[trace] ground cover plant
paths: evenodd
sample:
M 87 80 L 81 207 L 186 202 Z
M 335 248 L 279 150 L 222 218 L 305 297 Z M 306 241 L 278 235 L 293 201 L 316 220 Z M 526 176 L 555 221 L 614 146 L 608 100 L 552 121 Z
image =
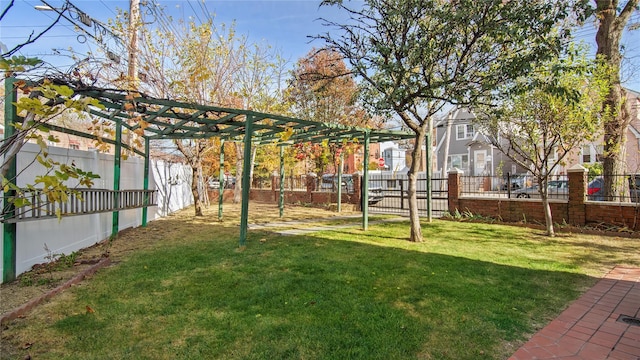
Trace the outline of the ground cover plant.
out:
M 413 243 L 406 240 L 408 221 L 373 224 L 367 232 L 361 231 L 355 218 L 353 227 L 296 236 L 283 236 L 267 231 L 251 231 L 246 250 L 237 251 L 238 219 L 229 217 L 222 222 L 181 215 L 151 223 L 147 229 L 133 229 L 111 246 L 129 248 L 114 260 L 114 265 L 4 328 L 2 338 L 2 358 L 75 359 L 129 358 L 134 359 L 464 359 L 506 359 L 533 333 L 547 323 L 615 264 L 640 265 L 640 240 L 564 233 L 553 239 L 545 238 L 543 231 L 503 225 L 441 221 L 422 224 L 426 243 Z M 141 246 L 137 239 L 151 239 L 152 246 Z

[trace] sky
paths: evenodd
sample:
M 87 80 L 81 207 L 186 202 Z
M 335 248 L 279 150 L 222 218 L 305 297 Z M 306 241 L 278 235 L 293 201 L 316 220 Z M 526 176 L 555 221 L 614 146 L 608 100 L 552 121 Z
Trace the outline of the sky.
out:
M 310 43 L 309 35 L 315 35 L 328 31 L 317 18 L 323 17 L 338 18 L 345 16 L 337 13 L 336 9 L 326 7 L 320 8 L 318 0 L 305 0 L 219 1 L 205 0 L 204 5 L 198 0 L 165 1 L 160 0 L 159 4 L 164 8 L 165 13 L 176 19 L 193 19 L 197 22 L 206 19 L 207 13 L 214 18 L 214 23 L 230 25 L 235 22 L 237 34 L 248 36 L 250 41 L 265 43 L 280 51 L 292 64 L 305 55 L 314 47 L 322 47 L 321 43 L 317 41 Z M 42 5 L 41 0 L 16 0 L 14 6 L 0 24 L 0 40 L 9 49 L 28 38 L 30 32 L 35 30 L 36 34 L 53 22 L 57 14 L 52 11 L 37 11 L 35 5 Z M 69 22 L 63 19 L 57 25 L 35 43 L 27 46 L 19 53 L 26 56 L 37 56 L 51 62 L 52 49 L 57 49 L 65 54 L 70 45 L 76 51 L 81 53 L 97 47 L 91 39 L 85 43 L 77 42 L 79 34 Z M 71 0 L 73 4 L 91 17 L 105 23 L 116 15 L 118 9 L 128 9 L 129 0 Z M 60 0 L 44 0 L 53 7 L 60 7 L 65 2 Z M 146 19 L 154 24 L 154 16 L 145 16 Z M 58 64 L 64 65 L 63 59 L 57 59 Z M 7 1 L 3 1 L 0 7 L 4 8 Z M 143 14 L 147 11 L 145 7 L 141 7 Z M 68 60 L 66 65 L 72 65 L 72 61 Z
M 214 16 L 214 23 L 230 25 L 234 21 L 237 33 L 247 35 L 252 42 L 265 42 L 282 52 L 283 56 L 293 64 L 313 48 L 324 45 L 319 41 L 310 42 L 308 36 L 320 34 L 329 30 L 317 19 L 321 17 L 333 20 L 345 19 L 346 15 L 331 7 L 319 7 L 319 0 L 228 0 L 224 1 L 216 0 L 155 0 L 175 19 L 185 19 L 204 20 L 207 15 Z M 65 55 L 69 47 L 80 53 L 96 49 L 97 45 L 89 38 L 84 43 L 78 42 L 85 40 L 68 21 L 63 19 L 45 35 L 33 44 L 27 45 L 18 54 L 28 56 L 37 56 L 57 66 L 70 66 L 74 63 Z M 56 16 L 56 12 L 35 10 L 35 5 L 42 5 L 41 0 L 17 0 L 0 24 L 0 41 L 9 49 L 28 38 L 32 31 L 39 32 L 50 24 Z M 635 68 L 635 73 L 624 73 L 625 86 L 640 92 L 640 30 L 625 33 L 622 42 L 627 52 L 628 69 Z M 92 18 L 106 23 L 109 18 L 114 18 L 118 9 L 128 9 L 129 0 L 71 0 L 73 4 Z M 588 25 L 583 29 L 578 31 L 579 38 L 592 45 L 594 50 L 595 26 Z M 64 0 L 44 0 L 53 7 L 61 7 Z M 640 12 L 636 11 L 630 22 L 640 23 Z M 5 8 L 9 0 L 3 0 L 0 4 L 0 10 Z M 153 16 L 146 16 L 147 21 L 154 21 Z M 59 54 L 53 55 L 55 48 Z M 142 12 L 148 12 L 144 6 Z

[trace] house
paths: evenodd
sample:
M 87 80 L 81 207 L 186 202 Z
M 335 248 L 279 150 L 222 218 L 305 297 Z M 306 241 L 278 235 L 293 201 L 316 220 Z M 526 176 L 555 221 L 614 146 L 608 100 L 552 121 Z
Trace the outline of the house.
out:
M 626 156 L 627 172 L 636 174 L 640 173 L 640 92 L 628 89 L 627 89 L 627 102 L 631 116 L 631 120 L 627 131 L 626 146 Z
M 528 170 L 516 164 L 490 142 L 486 135 L 479 131 L 473 123 L 475 116 L 468 108 L 455 108 L 449 112 L 445 118 L 437 122 L 434 126 L 435 138 L 434 163 L 434 175 L 443 176 L 451 169 L 457 168 L 463 171 L 465 175 L 474 176 L 504 176 L 508 173 L 513 174 L 525 174 Z
M 630 114 L 630 122 L 626 132 L 625 153 L 624 155 L 627 173 L 640 173 L 640 92 L 629 89 L 625 89 L 627 93 L 627 103 Z M 569 156 L 564 168 L 568 168 L 576 164 L 587 165 L 591 165 L 602 162 L 603 148 L 603 137 L 601 136 L 594 141 L 583 144 L 579 150 Z
M 378 167 L 379 170 L 385 170 L 397 172 L 402 171 L 406 172 L 406 151 L 399 148 L 397 144 L 391 141 L 379 143 L 372 143 L 369 145 L 368 164 L 378 164 L 380 159 L 384 159 L 384 167 Z M 358 150 L 351 154 L 345 157 L 344 168 L 344 173 L 350 174 L 362 170 L 364 146 L 359 146 Z
M 513 174 L 526 174 L 528 170 L 516 164 L 503 153 L 493 146 L 485 135 L 474 127 L 473 122 L 475 115 L 467 108 L 455 108 L 446 117 L 435 124 L 435 136 L 436 140 L 434 162 L 434 170 L 435 174 L 441 174 L 445 165 L 444 155 L 447 154 L 446 168 L 445 172 L 455 167 L 464 171 L 464 175 L 477 176 L 504 176 L 507 172 Z M 625 153 L 626 173 L 640 173 L 640 92 L 627 89 L 627 103 L 631 118 L 626 134 Z M 584 144 L 574 152 L 570 153 L 562 164 L 554 169 L 554 175 L 565 175 L 567 169 L 577 164 L 590 165 L 602 162 L 603 147 L 602 143 L 603 139 L 601 135 L 598 139 Z M 445 132 L 450 124 L 450 135 L 448 140 Z M 447 141 L 449 145 L 447 151 Z
M 404 149 L 400 149 L 396 143 L 390 142 L 380 143 L 380 147 L 382 155 L 381 156 L 384 160 L 384 170 L 388 170 L 394 172 L 407 172 L 406 156 L 406 152 Z

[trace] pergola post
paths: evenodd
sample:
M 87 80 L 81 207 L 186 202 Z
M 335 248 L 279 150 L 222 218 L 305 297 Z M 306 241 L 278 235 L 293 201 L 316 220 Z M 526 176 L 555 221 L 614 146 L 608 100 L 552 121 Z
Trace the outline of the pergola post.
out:
M 116 122 L 116 136 L 115 143 L 114 166 L 113 199 L 113 206 L 115 210 L 112 214 L 112 227 L 111 238 L 115 238 L 117 236 L 119 229 L 119 211 L 117 210 L 120 206 L 120 196 L 119 192 L 120 188 L 121 159 L 122 137 L 122 128 L 121 121 L 118 117 L 115 122 Z
M 246 244 L 248 225 L 249 198 L 250 188 L 251 154 L 253 130 L 253 115 L 246 115 L 244 142 L 244 150 L 243 169 L 241 182 L 242 190 L 241 214 L 239 248 L 244 248 Z
M 426 136 L 426 173 L 426 188 L 427 214 L 428 222 L 432 222 L 432 158 L 432 136 L 433 122 L 432 117 L 429 117 L 428 124 L 428 130 Z
M 284 214 L 284 179 L 285 175 L 284 156 L 284 145 L 282 145 L 279 150 L 280 162 L 280 175 L 279 198 L 279 217 L 282 218 Z
M 3 193 L 4 209 L 3 238 L 3 282 L 9 282 L 15 280 L 16 276 L 16 247 L 17 227 L 15 222 L 6 222 L 10 219 L 15 216 L 15 207 L 11 199 L 15 194 L 15 190 L 10 190 Z M 4 106 L 5 116 L 5 122 L 4 137 L 5 141 L 12 137 L 15 132 L 14 124 L 17 120 L 17 108 L 13 105 L 17 100 L 17 92 L 14 86 L 15 78 L 7 78 L 5 81 L 5 102 Z M 4 159 L 9 161 L 9 167 L 5 178 L 17 185 L 16 177 L 17 173 L 17 154 L 11 159 Z
M 361 196 L 362 200 L 362 214 L 363 230 L 368 230 L 368 198 L 369 176 L 368 170 L 369 154 L 370 133 L 369 129 L 364 132 L 364 144 L 363 167 L 362 192 Z
M 144 167 L 143 190 L 145 190 L 144 195 L 143 201 L 142 218 L 142 227 L 146 227 L 147 225 L 148 210 L 149 200 L 149 195 L 147 191 L 149 188 L 149 173 L 150 151 L 150 139 L 147 137 L 145 137 L 145 146 Z
M 221 221 L 223 216 L 223 210 L 224 188 L 224 139 L 221 139 L 220 142 L 219 174 L 219 182 L 218 213 L 218 220 Z
M 338 177 L 337 201 L 337 212 L 340 213 L 341 211 L 342 188 L 342 181 L 343 159 L 343 151 L 341 151 L 339 156 Z

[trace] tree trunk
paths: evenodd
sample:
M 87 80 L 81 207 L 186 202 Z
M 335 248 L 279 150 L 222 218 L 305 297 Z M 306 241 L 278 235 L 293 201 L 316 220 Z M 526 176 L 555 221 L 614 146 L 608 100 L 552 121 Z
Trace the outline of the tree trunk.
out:
M 548 182 L 548 178 L 546 179 L 539 179 L 538 181 L 539 193 L 541 197 L 545 218 L 546 230 L 546 235 L 552 237 L 556 236 L 555 235 L 553 221 L 548 195 L 548 188 L 547 186 Z
M 597 50 L 596 55 L 605 61 L 610 68 L 610 89 L 603 104 L 604 127 L 603 162 L 605 197 L 620 195 L 621 187 L 611 175 L 621 175 L 625 173 L 625 161 L 624 150 L 627 128 L 630 121 L 630 116 L 627 108 L 625 92 L 620 83 L 620 70 L 621 64 L 620 41 L 624 28 L 639 0 L 628 0 L 618 17 L 618 0 L 596 0 L 596 14 L 599 24 L 596 36 Z
M 192 169 L 192 180 L 191 189 L 194 199 L 195 216 L 203 216 L 202 206 L 202 202 L 200 197 L 199 186 L 199 169 L 201 166 L 201 164 L 195 164 L 191 167 Z
M 419 170 L 421 167 L 422 160 L 421 153 L 424 142 L 426 129 L 421 128 L 419 133 L 417 133 L 414 147 L 411 153 L 412 155 L 412 159 L 408 175 L 409 182 L 408 187 L 409 206 L 410 228 L 411 228 L 410 235 L 410 241 L 415 242 L 422 242 L 423 240 L 417 202 L 417 179 Z
M 241 202 L 242 194 L 242 188 L 243 166 L 244 158 L 243 147 L 243 143 L 235 142 L 236 150 L 236 154 L 237 158 L 236 165 L 236 182 L 234 190 L 233 203 L 237 204 Z

